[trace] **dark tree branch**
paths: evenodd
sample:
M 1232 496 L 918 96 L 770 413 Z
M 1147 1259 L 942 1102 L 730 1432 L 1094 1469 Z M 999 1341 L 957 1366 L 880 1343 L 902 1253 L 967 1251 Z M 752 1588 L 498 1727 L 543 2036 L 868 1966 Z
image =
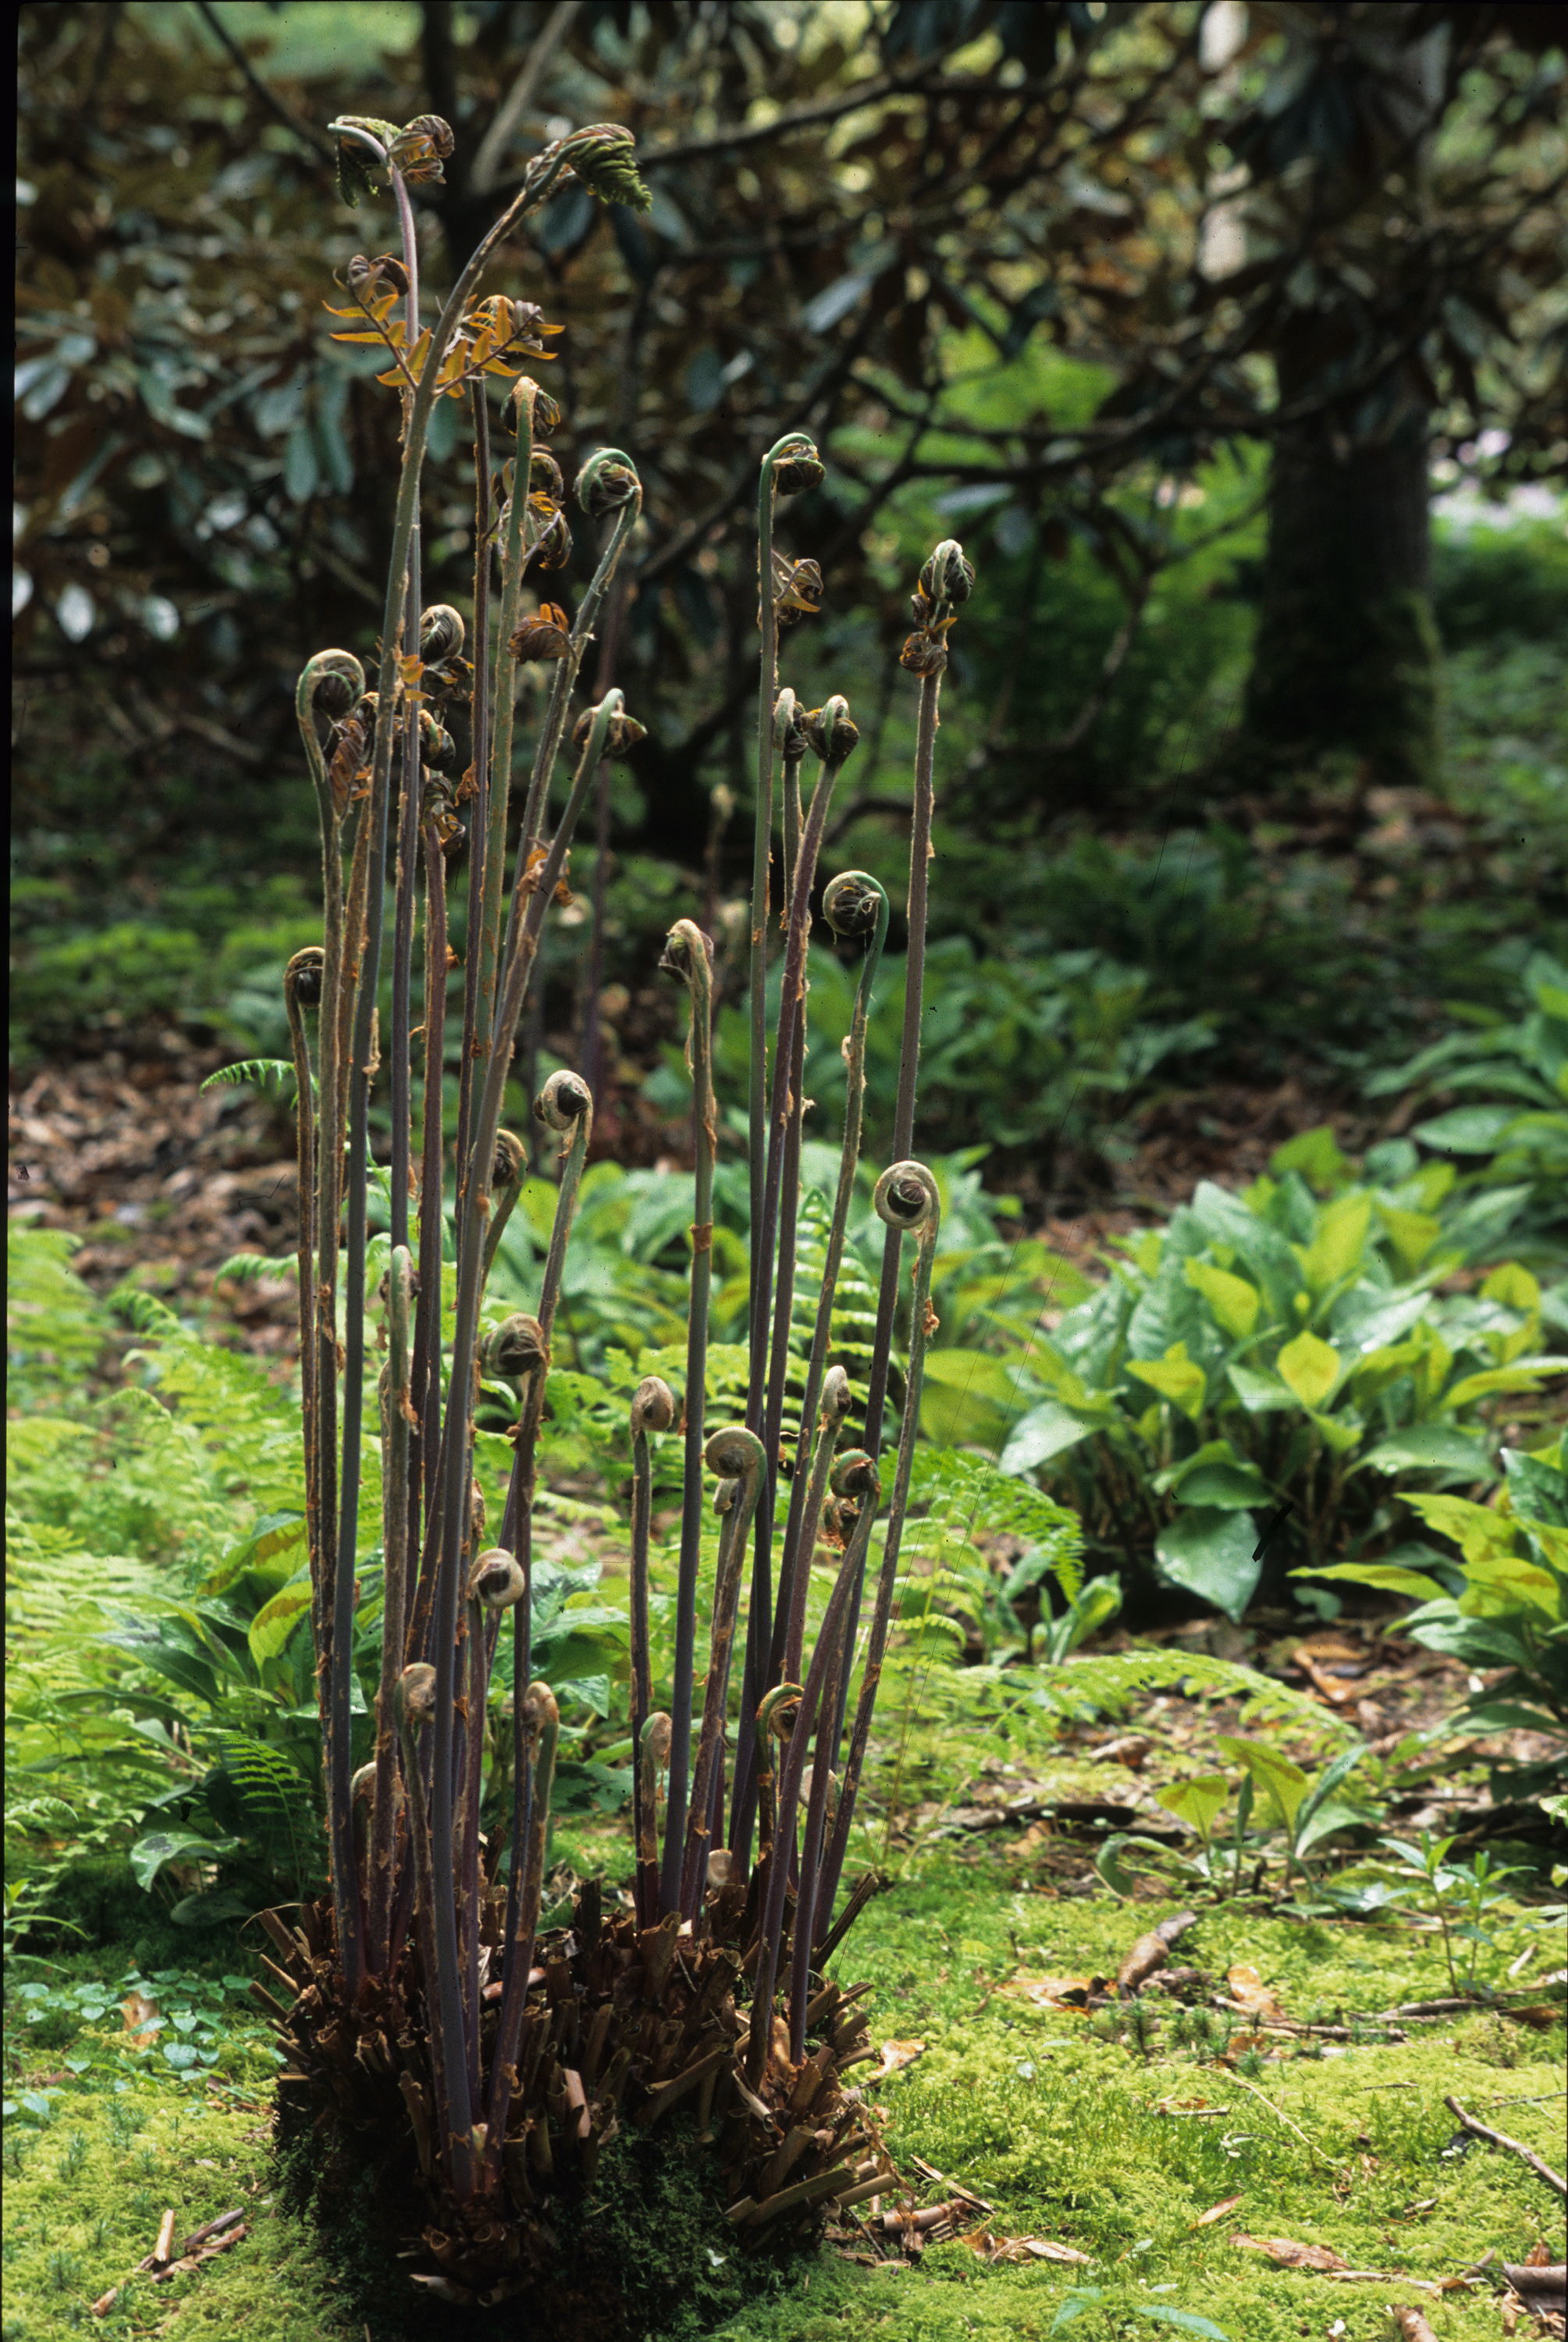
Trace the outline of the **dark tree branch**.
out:
M 208 0 L 195 0 L 198 14 L 243 75 L 253 95 L 288 129 L 328 163 L 335 159 L 333 140 L 301 116 L 260 78 L 243 50 L 220 20 Z
M 535 101 L 549 67 L 580 13 L 582 0 L 559 0 L 530 48 L 514 84 L 501 103 L 479 145 L 469 178 L 469 191 L 474 197 L 489 194 L 497 180 L 502 155 Z

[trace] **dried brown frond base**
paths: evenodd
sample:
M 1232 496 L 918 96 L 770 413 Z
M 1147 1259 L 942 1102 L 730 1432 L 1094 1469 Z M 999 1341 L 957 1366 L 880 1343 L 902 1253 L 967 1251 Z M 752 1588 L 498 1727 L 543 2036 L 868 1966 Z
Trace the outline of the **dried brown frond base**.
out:
M 806 2060 L 792 2066 L 782 2023 L 756 2088 L 745 2081 L 745 1979 L 756 1895 L 754 1879 L 713 1893 L 695 1932 L 678 1933 L 674 1920 L 640 1931 L 631 1915 L 605 1917 L 596 1883 L 580 1892 L 572 1927 L 540 1937 L 501 2170 L 491 2192 L 459 2203 L 441 2173 L 432 2134 L 428 2031 L 417 1948 L 411 1939 L 390 1982 L 372 1983 L 358 2007 L 345 2006 L 329 1901 L 301 1906 L 296 1926 L 268 1913 L 274 1974 L 291 1997 L 268 2003 L 288 2064 L 279 2080 L 276 2134 L 297 2193 L 310 2197 L 325 2227 L 336 2227 L 350 2199 L 411 2282 L 436 2299 L 474 2307 L 500 2303 L 527 2287 L 532 2298 L 581 2289 L 584 2267 L 600 2265 L 622 2307 L 596 2283 L 592 2319 L 577 2305 L 572 2330 L 584 2339 L 646 2330 L 632 2315 L 656 2273 L 632 2267 L 594 2224 L 636 2171 L 652 2186 L 665 2155 L 695 2173 L 728 2257 L 780 2259 L 818 2243 L 828 2217 L 875 2193 L 903 2193 L 879 2138 L 879 2117 L 844 2077 L 868 2052 L 858 1998 L 822 1982 L 810 2006 Z M 483 2059 L 496 2030 L 503 1904 L 490 1904 L 481 1971 Z M 690 2260 L 690 2237 L 664 2238 L 672 2268 Z

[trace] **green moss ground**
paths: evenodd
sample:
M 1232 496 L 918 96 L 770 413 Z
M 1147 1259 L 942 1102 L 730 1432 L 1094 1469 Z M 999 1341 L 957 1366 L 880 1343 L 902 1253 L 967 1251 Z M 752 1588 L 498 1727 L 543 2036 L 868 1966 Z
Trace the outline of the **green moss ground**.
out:
M 1132 1938 L 1174 1906 L 1049 1894 L 1029 1884 L 1028 1855 L 991 1840 L 973 1856 L 940 1847 L 864 1914 L 840 1967 L 875 1984 L 874 2038 L 924 2039 L 924 2055 L 880 2088 L 896 2157 L 918 2157 L 994 2204 L 996 2235 L 1046 2237 L 1092 2255 L 1093 2267 L 987 2266 L 959 2243 L 933 2247 L 917 2268 L 864 2269 L 825 2253 L 774 2297 L 726 2315 L 721 2275 L 659 2341 L 820 2342 L 860 2330 L 929 2342 L 961 2337 L 1046 2337 L 1071 2294 L 1099 2289 L 1074 2322 L 1083 2342 L 1158 2333 L 1160 2308 L 1201 2316 L 1233 2342 L 1287 2342 L 1343 2325 L 1343 2342 L 1372 2342 L 1388 2301 L 1420 2301 L 1442 2342 L 1496 2335 L 1492 2293 L 1423 2296 L 1399 2279 L 1452 2277 L 1487 2252 L 1514 2261 L 1542 2238 L 1561 2253 L 1561 2206 L 1518 2161 L 1483 2147 L 1448 2156 L 1455 2127 L 1441 2103 L 1448 2090 L 1553 2159 L 1563 2151 L 1563 2035 L 1483 2015 L 1423 2029 L 1419 2040 L 1287 2057 L 1243 2082 L 1159 2038 L 1146 2058 L 1097 2035 L 1082 2017 L 1036 2007 L 1006 1988 L 1017 1976 L 1113 1970 Z M 79 2076 L 64 2062 L 94 2045 L 36 2027 L 10 2090 L 51 2084 L 51 2119 L 11 2124 L 6 2156 L 4 2342 L 35 2342 L 77 2331 L 245 2342 L 404 2342 L 402 2321 L 352 2312 L 311 2231 L 285 2210 L 267 2148 L 265 2043 L 237 1998 L 216 2087 L 104 2042 Z M 1216 1973 L 1248 1960 L 1295 2016 L 1383 2006 L 1442 1991 L 1446 1980 L 1436 1946 L 1403 1929 L 1301 1925 L 1223 1905 L 1205 1911 L 1181 1955 Z M 236 2248 L 166 2287 L 126 2275 L 151 2247 L 164 2206 L 178 2207 L 181 2234 L 243 2201 L 251 2229 Z M 1236 2229 L 1324 2244 L 1388 2283 L 1351 2284 L 1280 2268 L 1228 2243 Z M 1502 1919 L 1483 1971 L 1498 1975 L 1529 1940 L 1525 1916 Z M 123 1971 L 123 1945 L 63 1961 L 60 1980 Z M 1165 2097 L 1224 2107 L 1217 2120 L 1159 2115 Z M 1243 2202 L 1216 2224 L 1195 2227 L 1200 2214 L 1232 2195 Z M 87 2307 L 116 2282 L 123 2292 L 102 2321 Z

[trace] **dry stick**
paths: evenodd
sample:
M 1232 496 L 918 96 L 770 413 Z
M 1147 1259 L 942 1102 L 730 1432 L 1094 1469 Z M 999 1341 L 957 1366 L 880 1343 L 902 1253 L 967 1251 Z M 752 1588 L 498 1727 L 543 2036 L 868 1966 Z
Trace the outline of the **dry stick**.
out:
M 864 1665 L 861 1691 L 846 1758 L 828 1855 L 814 1889 L 825 1933 L 844 1862 L 890 1626 L 918 1418 L 926 1348 L 933 1323 L 930 1306 L 931 1276 L 940 1228 L 940 1203 L 931 1173 L 914 1162 L 893 1166 L 878 1183 L 879 1209 L 895 1234 L 902 1224 L 919 1232 L 913 1290 L 911 1340 L 893 1499 Z M 841 1681 L 841 1698 L 846 1701 L 851 1668 L 846 1660 Z M 835 1750 L 843 1724 L 837 1721 L 828 1739 L 829 1751 Z M 915 1217 L 914 1195 L 924 1191 L 924 1213 Z M 849 1637 L 854 1623 L 854 1601 L 845 1638 L 846 1654 L 854 1648 Z
M 726 1713 L 728 1677 L 741 1575 L 750 1527 L 765 1473 L 765 1454 L 760 1438 L 742 1426 L 731 1426 L 716 1433 L 705 1447 L 704 1461 L 724 1481 L 740 1484 L 720 1493 L 727 1496 L 714 1588 L 709 1663 L 679 1886 L 679 1907 L 684 1919 L 695 1921 L 707 1881 L 707 1858 L 711 1845 L 711 1809 Z M 666 1857 L 675 1836 L 674 1798 L 672 1794 L 666 1819 Z
M 693 921 L 682 920 L 670 929 L 660 967 L 684 979 L 689 994 L 687 1058 L 692 1075 L 694 1179 L 684 1404 L 682 1522 L 678 1564 L 669 1766 L 660 1891 L 662 1911 L 674 1911 L 681 1900 L 683 1847 L 687 1814 L 697 1584 L 701 1560 L 703 1486 L 702 1469 L 705 1440 L 705 1387 L 712 1267 L 713 1182 L 718 1135 L 713 1082 L 712 944 Z M 745 1516 L 748 1528 L 754 1510 L 754 1498 Z
M 1248 2091 L 1268 2108 L 1280 2121 L 1294 2134 L 1316 2158 L 1347 2177 L 1352 2177 L 1348 2167 L 1337 2163 L 1323 2150 L 1260 2088 L 1244 2077 L 1233 2071 L 1226 2071 L 1224 2078 Z
M 1483 2123 L 1467 2112 L 1453 2095 L 1444 2097 L 1443 2103 L 1466 2132 L 1505 2149 L 1517 2157 L 1561 2197 L 1568 2197 L 1568 2179 L 1555 2171 L 1535 2152 L 1510 2137 Z
M 633 1472 L 629 1578 L 631 1722 L 634 1756 L 634 1835 L 636 1913 L 640 1927 L 653 1926 L 658 1918 L 657 1853 L 653 1817 L 653 1793 L 643 1757 L 644 1736 L 653 1710 L 648 1587 L 652 1501 L 652 1466 L 648 1441 L 651 1433 L 668 1431 L 676 1420 L 674 1395 L 661 1379 L 650 1376 L 641 1382 L 632 1403 Z

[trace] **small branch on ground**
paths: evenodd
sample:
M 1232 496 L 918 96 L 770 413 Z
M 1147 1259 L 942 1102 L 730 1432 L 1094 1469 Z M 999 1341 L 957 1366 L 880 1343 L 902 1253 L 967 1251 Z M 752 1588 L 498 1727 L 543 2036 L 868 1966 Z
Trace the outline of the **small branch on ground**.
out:
M 1443 2102 L 1464 2130 L 1516 2156 L 1560 2196 L 1568 2200 L 1568 2179 L 1556 2172 L 1535 2152 L 1510 2137 L 1483 2123 L 1465 2110 L 1455 2096 L 1447 2095 Z

